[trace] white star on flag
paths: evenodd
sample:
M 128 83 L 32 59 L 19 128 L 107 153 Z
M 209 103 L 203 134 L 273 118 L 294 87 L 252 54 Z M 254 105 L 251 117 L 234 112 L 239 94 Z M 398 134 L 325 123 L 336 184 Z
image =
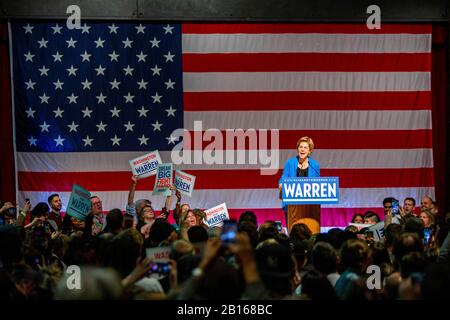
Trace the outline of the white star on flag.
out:
M 47 47 L 47 45 L 48 41 L 43 38 L 39 41 L 37 41 L 39 44 L 39 48 L 45 47 L 46 49 Z
M 126 132 L 131 131 L 133 131 L 133 126 L 134 128 L 135 124 L 132 124 L 129 120 L 127 124 L 124 124 L 125 128 L 126 128 Z
M 94 111 L 90 110 L 87 106 L 83 111 L 82 109 L 83 117 L 83 118 L 88 117 L 90 118 L 91 117 L 91 113 Z
M 95 68 L 96 72 L 97 72 L 97 76 L 101 75 L 99 74 L 104 75 L 104 70 L 105 72 L 106 68 L 103 68 L 101 64 L 100 64 L 98 68 Z
M 32 135 L 28 140 L 30 144 L 30 146 L 34 145 L 35 147 L 36 145 L 37 138 L 36 140 Z
M 169 52 L 165 55 L 163 55 L 166 59 L 165 63 L 166 62 L 170 61 L 173 62 L 174 62 L 173 59 L 175 55 L 170 53 L 170 51 L 167 51 Z
M 74 75 L 75 76 L 76 76 L 76 72 L 78 69 L 79 68 L 74 68 L 74 67 L 72 64 L 71 67 L 65 70 L 69 71 L 68 72 L 68 76 Z
M 163 83 L 167 86 L 166 89 L 170 89 L 168 88 L 174 89 L 175 82 L 174 82 L 170 79 L 166 82 Z
M 120 142 L 121 138 L 118 138 L 116 134 L 113 138 L 110 138 L 110 139 L 112 142 L 113 147 L 115 145 L 116 145 L 120 146 Z
M 67 96 L 67 99 L 69 99 L 69 104 L 74 103 L 76 104 L 77 103 L 76 98 L 77 100 L 78 96 L 75 96 L 73 92 L 70 96 Z
M 110 28 L 110 33 L 113 33 L 117 34 L 117 29 L 119 29 L 119 27 L 115 26 L 114 22 L 111 26 L 108 26 L 109 30 Z
M 140 82 L 137 82 L 138 86 L 139 84 L 139 89 L 147 89 L 147 86 L 148 82 L 145 82 L 143 78 L 142 78 Z
M 52 111 L 55 113 L 55 118 L 59 117 L 62 118 L 63 116 L 63 112 L 65 111 L 59 108 L 61 107 L 59 107 L 55 110 Z
M 50 27 L 53 29 L 53 34 L 57 34 L 55 33 L 61 34 L 61 31 L 62 27 L 60 27 L 57 23 L 54 27 Z
M 82 62 L 86 61 L 90 61 L 90 58 L 91 54 L 87 53 L 86 49 L 83 54 L 79 55 L 82 57 Z
M 28 82 L 25 82 L 25 83 L 27 86 L 26 90 L 27 88 L 27 90 L 30 89 L 34 90 L 34 85 L 37 83 L 32 81 L 31 80 L 30 78 Z
M 119 84 L 122 82 L 119 82 L 114 78 L 113 82 L 109 82 L 111 85 L 111 89 L 119 89 Z
M 144 145 L 143 144 L 147 145 L 147 141 L 150 139 L 148 137 L 147 139 L 143 133 L 142 137 L 138 137 L 139 142 L 140 140 L 140 145 Z
M 159 43 L 160 41 L 155 38 L 157 37 L 154 37 L 153 40 L 150 41 L 151 45 L 152 43 L 152 48 L 154 47 L 158 47 L 159 49 Z
M 165 109 L 165 110 L 168 114 L 167 113 L 167 117 L 172 116 L 176 117 L 175 116 L 176 109 L 172 108 L 172 106 L 170 106 L 169 109 Z
M 45 132 L 43 131 L 49 132 L 48 127 L 49 129 L 50 125 L 46 124 L 45 120 L 44 123 L 42 125 L 38 125 L 41 127 L 41 132 Z
M 88 146 L 86 145 L 92 146 L 92 142 L 94 139 L 89 138 L 88 134 L 85 139 L 81 139 L 84 141 L 84 146 Z
M 41 96 L 38 97 L 41 99 L 41 104 L 45 103 L 48 104 L 48 99 L 49 101 L 50 96 L 46 96 L 46 95 L 45 91 L 44 94 Z
M 100 123 L 95 126 L 98 128 L 98 132 L 102 131 L 105 132 L 105 127 L 106 129 L 107 124 L 103 124 L 102 120 Z
M 59 134 L 57 139 L 52 139 L 56 142 L 56 146 L 60 145 L 63 146 L 63 143 L 65 139 L 60 137 L 60 136 Z
M 139 114 L 139 117 L 147 117 L 147 112 L 149 112 L 149 110 L 145 109 L 143 105 L 140 110 L 139 108 L 138 110 L 137 110 Z
M 103 40 L 99 37 L 96 41 L 94 41 L 96 44 L 96 48 L 101 47 L 103 48 L 104 47 L 103 42 L 104 44 L 105 40 Z
M 163 96 L 158 95 L 158 92 L 156 92 L 154 96 L 150 96 L 153 98 L 153 103 L 157 103 L 155 102 L 161 103 L 161 101 L 160 101 Z
M 143 27 L 141 23 L 139 26 L 135 26 L 135 27 L 137 30 L 137 34 L 142 33 L 144 34 L 145 33 L 144 31 L 146 27 L 144 25 Z
M 125 72 L 125 76 L 127 75 L 131 75 L 132 77 L 134 68 L 132 68 L 128 65 L 127 64 L 127 68 L 123 68 L 123 69 Z
M 129 40 L 128 37 L 127 37 L 125 41 L 121 41 L 124 43 L 124 48 L 128 48 L 126 47 L 132 48 L 132 45 L 131 45 L 133 42 L 133 40 Z
M 31 26 L 30 26 L 29 22 L 27 25 L 23 27 L 25 30 L 25 34 L 29 33 L 32 34 L 32 29 L 35 27 Z
M 29 61 L 33 62 L 33 57 L 36 55 L 31 54 L 31 53 L 29 50 L 27 54 L 24 54 L 24 55 L 26 59 L 25 61 Z
M 169 33 L 172 34 L 172 29 L 174 29 L 174 27 L 171 27 L 169 24 L 165 27 L 162 28 L 165 30 L 165 34 Z
M 83 90 L 88 89 L 88 90 L 92 89 L 90 87 L 92 83 L 93 82 L 89 82 L 87 78 L 86 78 L 84 82 L 81 82 L 81 83 L 83 86 Z
M 119 113 L 122 111 L 119 109 L 118 110 L 116 106 L 113 107 L 115 108 L 108 110 L 112 113 L 112 117 L 116 117 L 115 116 L 119 117 Z
M 75 47 L 75 43 L 78 41 L 74 40 L 73 40 L 72 36 L 69 40 L 66 40 L 67 44 L 68 44 L 67 48 L 73 47 L 74 49 Z
M 58 51 L 53 55 L 52 55 L 54 58 L 54 62 L 58 61 L 61 62 L 62 62 L 61 58 L 64 56 L 58 52 L 60 51 Z
M 175 144 L 175 141 L 178 141 L 178 137 L 173 137 L 175 136 L 170 135 L 170 137 L 166 137 L 166 138 L 168 141 L 169 146 L 171 144 Z
M 102 93 L 102 91 L 99 96 L 96 96 L 97 100 L 98 99 L 97 103 L 99 104 L 101 103 L 105 103 L 105 98 L 106 100 L 107 96 L 104 96 Z
M 138 56 L 138 62 L 144 61 L 145 62 L 146 62 L 145 58 L 147 57 L 147 54 L 145 54 L 141 51 L 139 55 L 136 55 L 137 58 Z
M 41 67 L 43 68 L 38 68 L 38 70 L 42 73 L 39 75 L 44 76 L 42 75 L 48 76 L 48 71 L 51 69 L 47 68 L 46 68 L 45 64 L 44 66 Z
M 125 96 L 123 96 L 125 99 L 126 100 L 125 103 L 133 103 L 134 96 L 131 95 L 129 91 L 128 94 Z
M 91 33 L 89 31 L 91 27 L 92 26 L 87 26 L 87 25 L 85 22 L 84 24 L 81 28 L 82 30 L 82 34 L 87 33 L 87 34 Z
M 70 130 L 69 132 L 73 132 L 71 131 L 77 132 L 77 128 L 79 125 L 74 123 L 74 121 L 71 122 L 73 123 L 66 126 L 68 126 Z
M 61 82 L 58 78 L 56 82 L 53 82 L 53 83 L 55 86 L 55 90 L 59 89 L 62 90 L 62 86 L 64 83 L 65 82 Z
M 31 117 L 34 118 L 34 113 L 37 111 L 33 110 L 30 106 L 29 109 L 25 111 L 27 114 L 27 118 Z
M 154 127 L 153 131 L 157 131 L 155 130 L 161 131 L 161 128 L 162 124 L 157 121 L 153 124 L 151 125 Z
M 156 64 L 155 67 L 150 69 L 153 71 L 153 75 L 157 74 L 160 75 L 160 71 L 163 69 L 159 68 L 158 67 Z
M 118 58 L 120 55 L 115 53 L 115 51 L 113 51 L 110 55 L 109 53 L 111 63 L 113 61 L 117 61 L 118 63 Z

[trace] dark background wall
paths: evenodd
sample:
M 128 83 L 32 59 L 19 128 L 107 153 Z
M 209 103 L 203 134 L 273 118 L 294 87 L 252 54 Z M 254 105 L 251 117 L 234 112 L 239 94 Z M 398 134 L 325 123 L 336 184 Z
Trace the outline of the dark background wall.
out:
M 281 21 L 363 21 L 367 19 L 366 8 L 370 5 L 375 4 L 381 7 L 383 21 L 448 21 L 449 11 L 448 0 L 380 0 L 376 1 L 371 0 L 232 0 L 37 0 L 0 0 L 0 18 L 66 18 L 66 8 L 72 4 L 79 5 L 82 11 L 82 19 L 125 19 L 203 21 L 231 20 L 236 21 Z

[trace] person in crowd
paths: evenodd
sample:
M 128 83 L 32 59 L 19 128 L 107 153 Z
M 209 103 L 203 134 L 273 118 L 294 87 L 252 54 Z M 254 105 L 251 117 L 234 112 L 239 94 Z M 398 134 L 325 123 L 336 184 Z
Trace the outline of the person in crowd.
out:
M 404 204 L 402 208 L 400 208 L 400 212 L 402 215 L 403 216 L 414 216 L 416 215 L 415 211 L 416 205 L 416 201 L 414 198 L 410 197 L 406 197 L 404 200 Z
M 424 227 L 426 228 L 430 228 L 434 227 L 435 223 L 435 217 L 430 211 L 430 210 L 425 209 L 421 211 L 420 216 L 424 223 Z
M 48 205 L 50 206 L 51 210 L 49 214 L 49 220 L 51 220 L 55 222 L 58 228 L 58 230 L 61 230 L 62 224 L 62 216 L 61 212 L 62 206 L 62 202 L 58 194 L 51 194 L 48 198 Z
M 341 268 L 343 272 L 335 284 L 336 295 L 341 299 L 348 299 L 357 286 L 359 281 L 366 270 L 369 260 L 369 249 L 365 241 L 358 239 L 351 239 L 344 242 L 340 251 Z
M 371 224 L 373 225 L 381 221 L 380 217 L 375 213 L 372 211 L 367 211 L 364 215 L 364 224 Z
M 101 199 L 97 196 L 92 196 L 91 199 L 91 211 L 94 216 L 93 218 L 92 231 L 92 235 L 94 236 L 98 234 L 104 230 L 106 226 L 107 221 L 106 220 L 106 216 L 103 212 L 103 208 Z
M 359 224 L 363 224 L 364 222 L 364 215 L 360 214 L 361 213 L 358 213 L 354 214 L 351 220 L 351 223 Z
M 341 275 L 337 272 L 338 262 L 338 255 L 336 249 L 327 242 L 317 242 L 314 246 L 311 253 L 311 258 L 314 269 L 322 273 L 328 280 L 333 288 Z

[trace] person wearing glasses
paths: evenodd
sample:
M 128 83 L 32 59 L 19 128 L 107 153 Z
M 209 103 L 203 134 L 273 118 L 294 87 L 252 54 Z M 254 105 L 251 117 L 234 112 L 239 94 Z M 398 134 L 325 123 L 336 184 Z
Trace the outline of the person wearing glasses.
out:
M 100 198 L 97 196 L 93 196 L 90 198 L 92 207 L 91 211 L 93 215 L 92 228 L 92 235 L 94 236 L 98 234 L 104 230 L 106 226 L 106 216 L 103 212 L 102 202 Z

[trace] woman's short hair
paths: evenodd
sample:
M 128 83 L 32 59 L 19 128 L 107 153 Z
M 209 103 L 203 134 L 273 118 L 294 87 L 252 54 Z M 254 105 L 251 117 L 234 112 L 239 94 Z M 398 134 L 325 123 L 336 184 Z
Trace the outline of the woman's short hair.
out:
M 303 136 L 305 137 L 301 137 L 297 142 L 297 148 L 298 148 L 301 142 L 306 142 L 308 145 L 311 153 L 313 152 L 314 148 L 314 144 L 313 140 L 309 137 L 307 136 Z

